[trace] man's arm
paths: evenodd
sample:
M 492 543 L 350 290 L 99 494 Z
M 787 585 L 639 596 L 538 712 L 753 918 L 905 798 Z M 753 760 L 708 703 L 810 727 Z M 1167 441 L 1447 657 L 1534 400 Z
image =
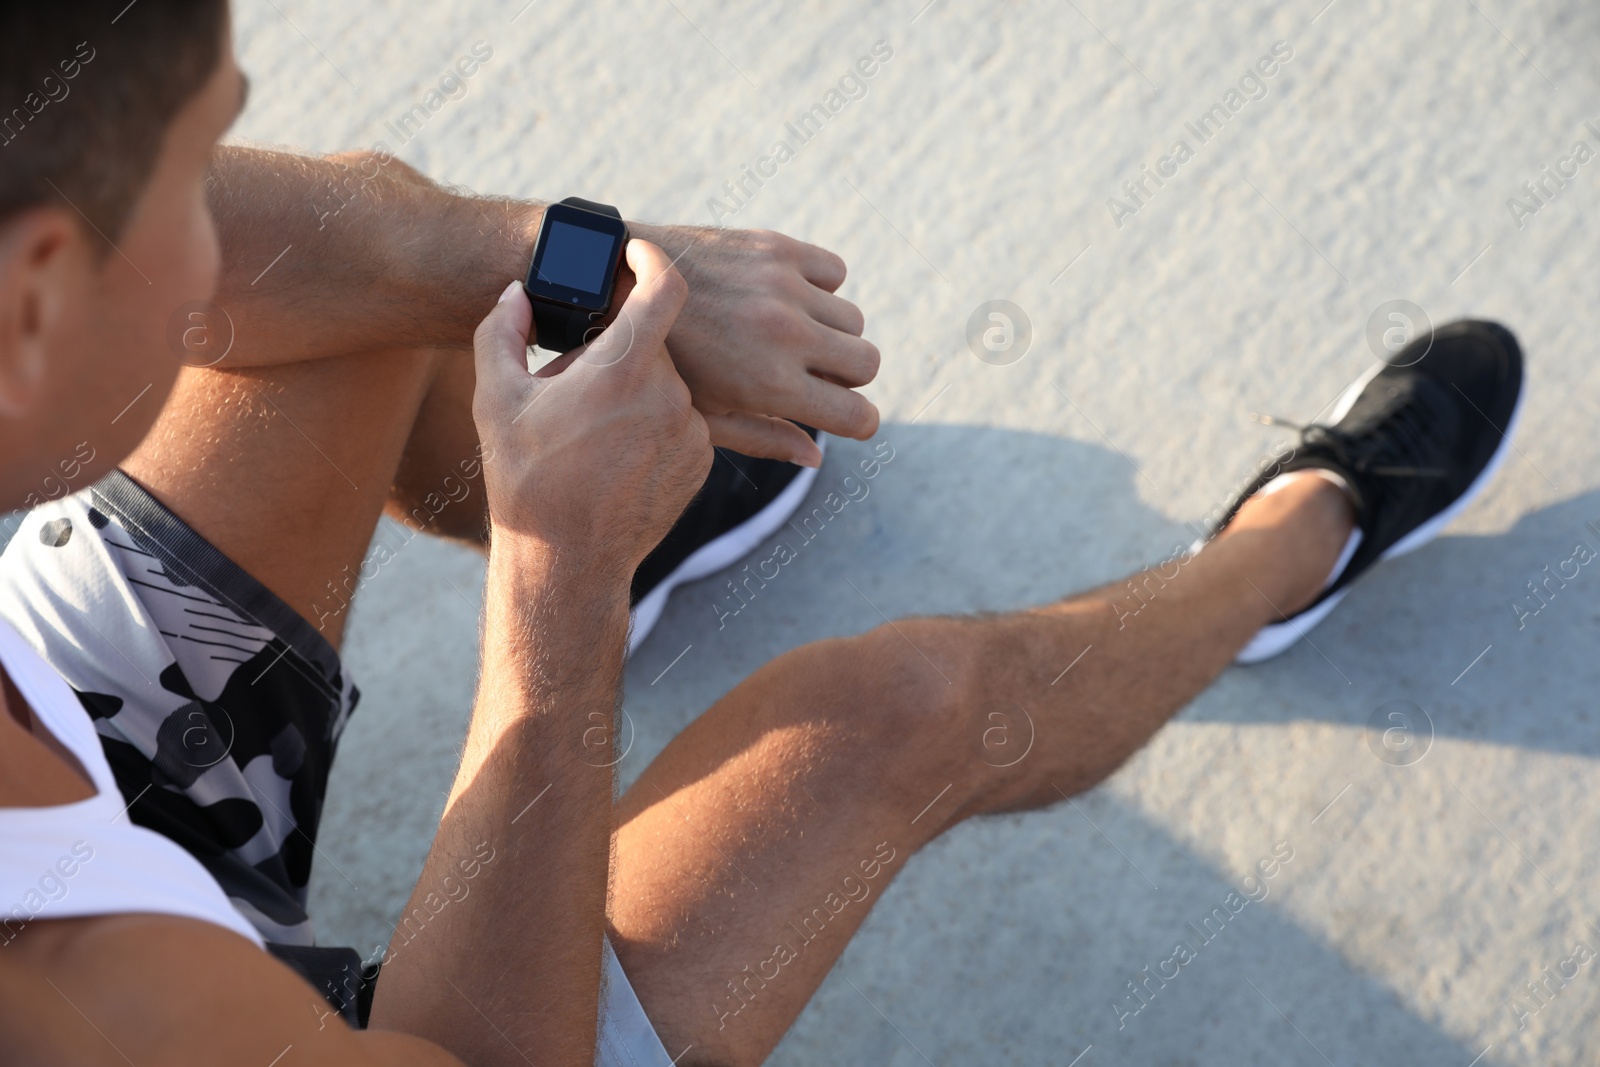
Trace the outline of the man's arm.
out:
M 702 483 L 712 458 L 704 426 L 666 350 L 664 339 L 686 296 L 686 284 L 660 249 L 633 240 L 627 258 L 640 279 L 624 307 L 632 330 L 611 330 L 553 377 L 529 375 L 524 357 L 532 310 L 516 282 L 478 330 L 474 415 L 482 442 L 491 531 L 479 692 L 456 780 L 438 834 L 390 948 L 374 1001 L 372 1025 L 429 1037 L 474 1063 L 593 1062 L 612 829 L 614 722 L 624 665 L 630 577 Z
M 223 248 L 223 271 L 215 301 L 229 316 L 234 342 L 222 367 L 293 362 L 358 351 L 422 347 L 466 349 L 473 329 L 505 282 L 524 273 L 544 208 L 538 203 L 462 194 L 435 184 L 386 153 L 358 152 L 321 159 L 241 147 L 219 147 L 207 185 Z M 856 391 L 876 377 L 879 351 L 861 337 L 864 321 L 859 308 L 835 294 L 845 275 L 844 262 L 830 252 L 775 233 L 629 223 L 634 236 L 663 246 L 689 283 L 689 298 L 667 342 L 716 443 L 750 453 L 815 462 L 816 446 L 786 419 L 862 440 L 877 431 L 878 411 Z M 632 283 L 619 278 L 619 303 Z
M 482 670 L 477 699 L 455 784 L 423 870 L 391 938 L 372 1011 L 372 1028 L 409 1032 L 430 1038 L 471 1063 L 590 1063 L 593 1059 L 599 1001 L 614 786 L 609 754 L 628 626 L 628 582 L 590 562 L 503 536 L 492 545 L 487 575 Z
M 215 301 L 231 318 L 236 337 L 223 367 L 287 363 L 384 348 L 469 348 L 473 331 L 508 278 L 523 272 L 542 216 L 542 206 L 503 199 L 460 196 L 432 182 L 392 156 L 362 151 L 324 158 L 225 145 L 216 149 L 206 188 L 222 249 L 222 267 Z

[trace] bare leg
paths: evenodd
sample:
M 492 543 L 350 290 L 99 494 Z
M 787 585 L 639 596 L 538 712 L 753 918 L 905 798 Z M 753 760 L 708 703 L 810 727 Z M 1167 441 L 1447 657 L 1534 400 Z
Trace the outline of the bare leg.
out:
M 673 1054 L 693 1045 L 684 1063 L 754 1064 L 769 1053 L 825 976 L 883 888 L 920 846 L 968 816 L 1047 805 L 1101 782 L 1222 670 L 1260 626 L 1314 598 L 1350 532 L 1353 514 L 1343 493 L 1321 478 L 1305 475 L 1276 494 L 1251 500 L 1223 536 L 1165 579 L 1153 570 L 1134 579 L 1154 594 L 1136 616 L 1118 619 L 1127 586 L 1113 585 L 1044 608 L 993 617 L 910 619 L 852 638 L 819 642 L 790 652 L 760 669 L 677 737 L 621 800 L 611 918 L 616 949 L 648 1014 Z M 1008 725 L 1014 740 L 1026 735 L 1028 716 L 1037 732 L 1029 755 L 1012 765 L 992 745 L 996 725 Z
M 472 352 L 449 353 L 437 365 L 430 387 L 420 406 L 402 455 L 387 513 L 415 529 L 483 548 L 486 528 L 486 503 L 483 491 L 481 470 L 475 462 L 481 446 L 472 417 L 472 401 L 476 382 Z
M 348 617 L 347 604 L 382 510 L 431 532 L 481 539 L 483 502 L 476 433 L 471 420 L 472 361 L 470 352 L 395 350 L 231 372 L 186 370 L 153 430 L 122 467 L 213 544 L 320 629 L 337 648 Z

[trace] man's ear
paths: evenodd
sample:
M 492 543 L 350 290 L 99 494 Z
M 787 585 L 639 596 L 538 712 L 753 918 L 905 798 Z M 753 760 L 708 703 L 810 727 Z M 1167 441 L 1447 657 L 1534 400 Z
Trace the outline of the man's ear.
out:
M 59 316 L 74 304 L 74 293 L 87 246 L 76 222 L 60 207 L 44 206 L 25 210 L 0 221 L 0 416 L 25 418 L 37 404 L 48 360 L 47 349 Z M 83 306 L 79 313 L 90 314 L 92 309 Z

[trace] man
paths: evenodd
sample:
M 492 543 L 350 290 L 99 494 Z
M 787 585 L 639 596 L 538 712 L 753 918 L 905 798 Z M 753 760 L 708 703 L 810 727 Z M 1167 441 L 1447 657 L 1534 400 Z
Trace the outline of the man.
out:
M 42 67 L 102 30 L 74 93 L 40 108 L 7 143 L 0 220 L 0 505 L 16 507 L 70 469 L 98 486 L 37 507 L 16 532 L 1 573 L 0 901 L 20 901 L 0 927 L 0 1033 L 18 1062 L 439 1063 L 758 1063 L 778 1042 L 887 884 L 920 846 L 970 816 L 1045 806 L 1100 782 L 1234 658 L 1272 655 L 1317 623 L 1372 564 L 1421 544 L 1472 499 L 1504 456 L 1522 388 L 1521 354 L 1508 331 L 1484 322 L 1449 326 L 1363 377 L 1297 447 L 1245 484 L 1202 549 L 1133 578 L 1150 597 L 1134 621 L 1118 617 L 1123 583 L 1010 615 L 911 620 L 793 650 L 757 671 L 677 736 L 621 799 L 594 735 L 610 736 L 640 574 L 681 570 L 705 536 L 669 533 L 715 469 L 711 442 L 814 465 L 821 454 L 794 421 L 865 439 L 877 415 L 856 392 L 877 370 L 857 309 L 834 295 L 844 268 L 831 254 L 774 236 L 635 228 L 622 329 L 535 377 L 525 363 L 532 311 L 519 281 L 540 207 L 457 196 L 370 155 L 342 161 L 363 177 L 352 207 L 330 228 L 307 201 L 350 174 L 339 163 L 213 148 L 243 98 L 220 3 L 147 0 L 123 12 L 5 14 L 6 92 L 62 78 Z M 383 508 L 438 533 L 475 539 L 488 524 L 481 683 L 456 782 L 405 917 L 377 977 L 366 1030 L 338 1023 L 352 990 L 326 987 L 301 905 L 327 764 L 355 691 L 337 660 L 349 586 Z M 238 333 L 217 368 L 176 370 L 167 341 L 170 317 L 213 293 Z M 986 708 L 1026 705 L 1037 731 L 1029 757 L 1002 768 L 981 759 Z M 767 495 L 708 525 L 725 531 L 779 505 Z M 39 139 L 53 106 L 74 121 Z

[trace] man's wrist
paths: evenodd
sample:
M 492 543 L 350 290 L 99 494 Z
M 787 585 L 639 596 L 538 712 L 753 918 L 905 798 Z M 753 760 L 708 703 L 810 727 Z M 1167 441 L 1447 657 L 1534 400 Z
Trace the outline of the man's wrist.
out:
M 452 220 L 446 231 L 459 234 L 463 227 L 471 227 L 481 251 L 480 262 L 487 270 L 475 286 L 472 312 L 474 325 L 503 289 L 508 279 L 525 277 L 542 223 L 545 202 L 461 196 L 451 210 Z M 628 221 L 630 237 L 644 240 L 659 246 L 673 258 L 684 252 L 683 228 Z M 601 320 L 609 325 L 632 288 L 634 276 L 624 257 L 618 268 L 618 285 L 613 295 L 611 311 Z
M 539 722 L 567 721 L 573 713 L 572 696 L 597 684 L 614 689 L 626 660 L 630 578 L 625 569 L 579 557 L 578 553 L 502 539 L 491 543 L 486 581 L 483 646 L 483 692 L 495 692 L 496 699 L 480 703 L 476 714 L 484 729 L 503 730 L 520 724 L 539 730 Z M 573 733 L 567 740 L 579 745 L 582 733 Z
M 475 279 L 475 305 L 471 315 L 474 326 L 503 290 L 508 280 L 525 276 L 544 214 L 544 203 L 504 199 L 463 196 L 453 211 L 456 229 L 467 228 L 476 238 L 473 242 L 481 268 L 479 277 Z
M 517 587 L 524 593 L 534 589 L 545 590 L 565 598 L 573 597 L 599 604 L 615 601 L 627 603 L 634 567 L 624 558 L 595 546 L 558 546 L 542 538 L 491 524 L 488 567 L 490 578 Z

